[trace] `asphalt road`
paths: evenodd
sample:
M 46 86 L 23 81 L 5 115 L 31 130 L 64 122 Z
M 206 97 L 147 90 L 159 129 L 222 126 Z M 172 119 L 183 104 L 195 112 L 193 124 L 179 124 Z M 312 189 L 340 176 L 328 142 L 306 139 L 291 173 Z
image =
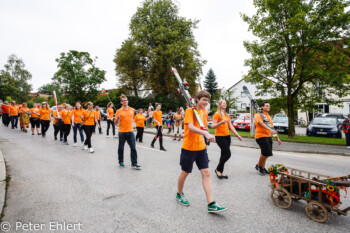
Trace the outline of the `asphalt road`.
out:
M 305 212 L 305 201 L 294 201 L 290 209 L 284 210 L 275 206 L 270 199 L 270 189 L 268 177 L 258 175 L 254 168 L 260 151 L 256 149 L 237 147 L 231 147 L 232 155 L 225 168 L 225 173 L 229 176 L 229 180 L 218 180 L 214 172 L 220 156 L 219 148 L 214 142 L 208 149 L 214 197 L 219 204 L 226 206 L 230 209 L 222 214 L 208 214 L 206 210 L 206 199 L 202 188 L 200 172 L 195 168 L 187 180 L 184 191 L 192 206 L 187 207 L 181 206 L 175 199 L 177 188 L 177 178 L 180 171 L 179 160 L 181 142 L 173 141 L 168 136 L 164 140 L 164 145 L 168 152 L 161 152 L 157 141 L 155 150 L 149 147 L 153 135 L 144 134 L 144 143 L 137 144 L 139 160 L 142 170 L 134 170 L 130 168 L 129 147 L 125 147 L 125 168 L 119 168 L 117 160 L 117 139 L 107 138 L 103 135 L 93 135 L 92 142 L 95 153 L 91 154 L 71 145 L 67 146 L 53 140 L 52 126 L 46 139 L 6 128 L 0 125 L 0 139 L 7 139 L 0 146 L 5 158 L 10 179 L 7 194 L 7 198 L 2 220 L 10 223 L 12 227 L 9 232 L 34 232 L 24 230 L 23 223 L 40 224 L 41 228 L 35 232 L 50 232 L 50 226 L 57 230 L 57 222 L 75 224 L 75 230 L 66 230 L 54 232 L 318 232 L 350 232 L 350 217 L 342 216 L 332 213 L 325 224 L 319 224 L 309 219 Z M 275 152 L 273 157 L 268 160 L 268 164 L 283 163 L 288 166 L 336 176 L 350 173 L 350 158 L 341 156 Z M 344 207 L 350 206 L 350 197 L 343 199 Z

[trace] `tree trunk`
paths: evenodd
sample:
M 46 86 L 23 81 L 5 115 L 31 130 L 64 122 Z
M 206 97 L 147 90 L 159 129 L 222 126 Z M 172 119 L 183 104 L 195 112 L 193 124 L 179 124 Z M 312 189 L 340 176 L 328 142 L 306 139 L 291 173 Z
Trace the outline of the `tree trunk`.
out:
M 288 127 L 289 125 L 288 136 L 290 138 L 294 138 L 295 136 L 295 132 L 294 115 L 294 102 L 291 87 L 292 86 L 288 85 L 287 101 L 288 107 Z

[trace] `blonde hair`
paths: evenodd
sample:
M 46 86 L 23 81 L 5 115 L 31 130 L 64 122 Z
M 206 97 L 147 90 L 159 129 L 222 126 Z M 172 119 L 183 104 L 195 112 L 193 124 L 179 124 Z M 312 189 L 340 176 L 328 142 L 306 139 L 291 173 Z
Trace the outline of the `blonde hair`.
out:
M 221 99 L 218 101 L 218 107 L 217 111 L 220 115 L 220 119 L 222 119 L 221 104 L 222 106 L 223 101 L 227 102 L 225 101 L 227 100 Z M 229 117 L 227 116 L 229 116 L 227 112 L 226 113 L 226 108 L 224 111 L 225 116 Z
M 48 106 L 47 102 L 42 102 L 40 106 L 41 106 L 41 109 L 45 108 L 43 106 L 43 104 L 46 104 L 46 109 L 49 110 L 49 104 Z

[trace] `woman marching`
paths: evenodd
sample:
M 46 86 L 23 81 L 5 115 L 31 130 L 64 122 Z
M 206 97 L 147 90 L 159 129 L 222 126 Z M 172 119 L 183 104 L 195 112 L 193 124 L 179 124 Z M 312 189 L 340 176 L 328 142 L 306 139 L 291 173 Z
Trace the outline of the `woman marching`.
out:
M 65 107 L 65 111 L 64 109 L 61 113 L 63 124 L 63 138 L 64 136 L 63 142 L 65 145 L 69 145 L 67 138 L 70 133 L 71 129 L 71 125 L 72 111 L 71 111 L 72 109 L 70 105 L 68 103 Z
M 80 102 L 76 102 L 74 109 L 72 112 L 73 120 L 73 135 L 74 145 L 72 146 L 76 147 L 77 145 L 77 132 L 79 132 L 80 138 L 82 145 L 84 142 L 84 136 L 82 124 L 82 118 L 84 110 Z
M 141 142 L 142 144 L 144 128 L 146 119 L 146 117 L 144 116 L 142 108 L 141 107 L 138 111 L 138 115 L 137 113 L 135 117 L 134 116 L 134 120 L 136 123 L 137 134 L 136 137 L 136 142 L 139 138 L 139 142 Z
M 84 150 L 90 149 L 89 150 L 89 152 L 91 153 L 95 152 L 94 151 L 91 145 L 91 139 L 92 133 L 96 123 L 99 129 L 100 127 L 100 126 L 97 120 L 96 113 L 93 109 L 93 104 L 92 102 L 88 102 L 87 105 L 87 110 L 84 111 L 82 115 L 83 124 L 83 128 L 86 135 L 86 139 L 82 148 Z
M 53 120 L 54 132 L 54 139 L 57 140 L 57 136 L 59 132 L 60 134 L 60 141 L 63 141 L 63 125 L 62 116 L 61 114 L 64 108 L 64 105 L 59 105 L 57 110 L 53 112 L 54 122 Z
M 33 135 L 36 127 L 37 135 L 41 135 L 40 131 L 39 133 L 40 126 L 39 111 L 38 105 L 39 104 L 35 103 L 33 104 L 33 108 L 30 109 L 31 116 L 29 120 L 30 120 L 31 126 L 32 135 Z
M 96 117 L 99 125 L 101 125 L 101 113 L 99 107 L 100 106 L 97 106 L 95 107 Z M 102 127 L 100 127 L 99 130 L 99 134 L 100 134 L 104 133 L 102 131 Z M 94 132 L 95 133 L 96 128 L 96 124 L 95 123 Z
M 27 103 L 23 103 L 22 107 L 21 107 L 19 112 L 20 114 L 20 124 L 21 130 L 23 130 L 26 134 L 27 132 L 27 126 L 30 122 L 29 120 L 30 116 L 29 113 L 30 115 L 30 110 L 31 109 L 27 108 Z
M 109 137 L 109 133 L 110 125 L 112 126 L 113 134 L 114 139 L 115 137 L 115 126 L 113 117 L 114 115 L 113 103 L 111 102 L 109 102 L 107 106 L 107 111 L 106 109 L 107 115 L 107 137 Z
M 219 179 L 225 178 L 228 179 L 228 176 L 223 174 L 224 168 L 225 163 L 228 161 L 231 156 L 230 146 L 231 142 L 231 138 L 229 130 L 230 130 L 237 136 L 240 141 L 242 141 L 242 137 L 238 134 L 232 125 L 230 118 L 226 111 L 227 104 L 226 101 L 221 99 L 218 103 L 218 111 L 214 114 L 213 119 L 212 126 L 215 130 L 215 138 L 217 143 L 221 150 L 221 155 L 220 160 L 215 172 Z
M 50 125 L 51 117 L 51 111 L 47 103 L 46 102 L 42 102 L 41 105 L 41 107 L 39 111 L 41 125 L 41 129 L 42 137 L 44 138 L 46 137 L 46 133 Z

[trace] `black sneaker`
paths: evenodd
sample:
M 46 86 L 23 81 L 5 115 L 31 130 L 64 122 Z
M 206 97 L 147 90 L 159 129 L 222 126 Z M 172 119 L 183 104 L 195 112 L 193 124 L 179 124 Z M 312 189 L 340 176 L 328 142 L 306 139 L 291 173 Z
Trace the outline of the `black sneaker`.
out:
M 269 175 L 271 173 L 265 169 L 267 168 L 264 168 L 262 169 L 265 174 Z
M 160 150 L 163 151 L 168 151 L 163 147 L 161 147 Z
M 153 143 L 150 145 L 153 149 L 154 148 L 154 144 Z
M 265 175 L 265 173 L 263 171 L 262 167 L 257 165 L 256 166 L 255 168 L 260 175 Z

